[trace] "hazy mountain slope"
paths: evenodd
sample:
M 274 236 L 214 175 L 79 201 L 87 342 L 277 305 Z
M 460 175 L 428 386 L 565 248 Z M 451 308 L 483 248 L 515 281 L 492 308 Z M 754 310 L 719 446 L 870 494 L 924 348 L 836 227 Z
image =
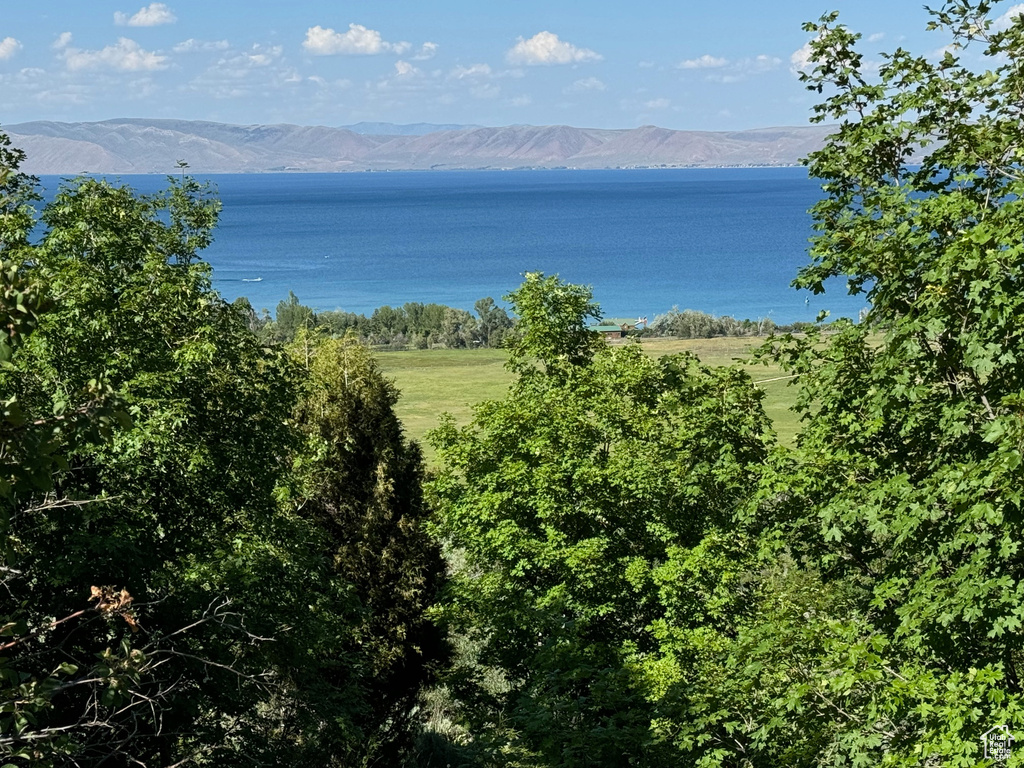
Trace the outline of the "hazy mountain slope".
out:
M 32 122 L 4 127 L 29 154 L 25 169 L 31 173 L 130 172 L 174 173 L 177 161 L 185 160 L 194 172 L 313 171 L 546 167 L 606 168 L 656 166 L 790 165 L 820 145 L 829 127 L 776 128 L 737 132 L 678 131 L 651 126 L 627 130 L 589 129 L 561 126 L 471 127 L 418 134 L 413 132 L 370 135 L 327 126 L 269 125 L 233 125 L 201 121 L 120 119 L 94 123 Z
M 100 146 L 91 142 L 37 135 L 22 135 L 12 132 L 8 134 L 14 146 L 24 150 L 31 159 L 24 164 L 24 170 L 34 174 L 75 174 L 89 172 L 101 168 L 111 173 L 127 173 L 134 172 L 131 164 Z
M 399 124 L 376 122 L 362 122 L 352 125 L 339 126 L 340 128 L 364 135 L 387 136 L 395 135 L 416 136 L 441 131 L 453 131 L 481 127 L 476 125 L 446 124 L 419 123 L 411 124 Z
M 13 132 L 93 143 L 122 159 L 120 172 L 166 172 L 174 169 L 177 159 L 185 160 L 194 171 L 227 172 L 293 169 L 300 170 L 342 170 L 384 140 L 378 137 L 364 137 L 345 130 L 321 126 L 267 125 L 241 126 L 199 121 L 122 119 L 93 123 L 27 123 L 9 127 Z M 30 155 L 27 168 L 33 161 Z M 95 168 L 101 172 L 109 169 Z
M 832 129 L 827 127 L 785 128 L 738 132 L 674 131 L 653 126 L 646 126 L 630 131 L 624 131 L 599 146 L 583 151 L 573 158 L 573 165 L 580 167 L 596 167 L 640 165 L 728 166 L 733 165 L 789 165 L 797 162 L 819 146 Z
M 501 128 L 479 128 L 429 134 L 411 139 L 405 138 L 391 141 L 381 145 L 365 157 L 373 165 L 407 168 L 469 168 L 522 166 L 539 167 L 564 165 L 566 160 L 589 148 L 600 146 L 601 141 L 586 130 L 564 126 L 513 126 Z
M 34 153 L 29 152 L 24 168 L 31 173 L 113 172 L 126 173 L 171 172 L 179 159 L 184 159 L 194 168 L 212 172 L 229 172 L 262 166 L 260 155 L 224 142 L 208 138 L 197 132 L 177 130 L 156 124 L 179 121 L 110 122 L 99 123 L 27 123 L 9 127 L 12 132 L 35 136 L 41 144 L 44 139 L 72 141 L 78 148 L 92 147 L 87 156 L 79 156 L 75 151 L 65 157 L 65 163 L 60 163 L 60 154 L 55 150 L 48 150 L 45 156 L 52 158 L 48 168 L 38 167 Z M 93 165 L 91 161 L 96 157 L 96 150 L 101 150 L 118 159 L 114 165 Z

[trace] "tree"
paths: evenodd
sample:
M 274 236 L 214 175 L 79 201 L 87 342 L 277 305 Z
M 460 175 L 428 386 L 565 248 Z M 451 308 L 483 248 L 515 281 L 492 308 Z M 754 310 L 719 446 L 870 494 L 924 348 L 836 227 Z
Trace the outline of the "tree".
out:
M 673 756 L 654 740 L 651 728 L 654 715 L 643 668 L 659 649 L 659 625 L 667 616 L 659 575 L 666 562 L 684 560 L 708 538 L 726 536 L 737 507 L 751 492 L 766 446 L 766 425 L 758 393 L 739 370 L 710 370 L 687 354 L 652 360 L 636 345 L 611 348 L 585 324 L 599 313 L 588 289 L 534 273 L 508 297 L 519 319 L 510 349 L 509 367 L 519 375 L 504 400 L 480 404 L 470 426 L 459 429 L 450 419 L 430 436 L 444 467 L 428 487 L 437 513 L 436 529 L 458 564 L 445 616 L 464 647 L 460 669 L 449 683 L 459 691 L 470 732 L 512 764 L 567 766 L 673 763 Z
M 18 171 L 25 154 L 11 146 L 9 138 L 0 132 L 0 315 L 3 332 L 0 336 L 0 371 L 13 371 L 12 358 L 36 327 L 49 305 L 40 282 L 27 274 L 26 263 L 34 255 L 28 238 L 36 222 L 32 203 L 40 198 L 35 190 L 35 179 Z M 84 428 L 85 424 L 79 417 L 98 410 L 104 390 L 98 382 L 92 382 L 83 402 L 69 411 L 67 402 L 55 406 L 51 419 L 29 417 L 19 402 L 14 381 L 8 380 L 3 399 L 3 427 L 0 439 L 1 474 L 0 479 L 0 495 L 5 501 L 0 507 L 0 534 L 6 535 L 11 511 L 8 507 L 11 497 L 30 488 L 48 488 L 50 481 L 50 472 L 58 458 L 54 454 L 59 434 L 68 429 Z
M 313 309 L 300 303 L 294 292 L 289 291 L 288 298 L 278 303 L 275 314 L 274 331 L 275 338 L 280 341 L 289 342 L 293 340 L 302 329 L 309 331 L 317 326 L 317 316 Z
M 508 345 L 510 369 L 521 374 L 531 371 L 536 362 L 540 363 L 542 372 L 555 376 L 566 374 L 576 366 L 590 361 L 597 350 L 602 349 L 602 339 L 588 329 L 588 320 L 599 320 L 601 316 L 599 306 L 593 301 L 590 289 L 584 286 L 565 284 L 555 276 L 546 277 L 541 273 L 526 273 L 524 284 L 506 300 L 514 300 L 513 309 L 519 320 Z
M 478 328 L 479 341 L 482 346 L 494 348 L 501 346 L 505 334 L 513 325 L 512 321 L 505 309 L 496 305 L 493 298 L 487 297 L 476 301 L 474 307 L 479 317 Z
M 445 306 L 438 339 L 446 348 L 465 348 L 472 345 L 473 338 L 476 334 L 476 320 L 469 312 Z
M 239 297 L 231 303 L 232 308 L 237 312 L 242 319 L 245 326 L 249 331 L 262 339 L 270 339 L 272 330 L 272 322 L 266 309 L 258 314 L 246 297 Z
M 23 453 L 13 456 L 4 556 L 5 590 L 19 608 L 3 622 L 0 661 L 5 696 L 0 718 L 1 754 L 77 764 L 171 764 L 211 759 L 222 765 L 326 760 L 316 735 L 325 731 L 325 713 L 310 683 L 320 670 L 309 649 L 349 644 L 356 611 L 349 589 L 317 552 L 319 531 L 278 502 L 297 437 L 288 422 L 297 391 L 296 372 L 279 352 L 265 349 L 237 312 L 209 289 L 209 268 L 195 256 L 208 242 L 219 204 L 188 178 L 153 198 L 94 179 L 77 180 L 61 189 L 42 215 L 46 230 L 23 271 L 11 273 L 15 296 L 37 281 L 56 299 L 33 317 L 33 333 L 18 335 L 17 352 L 0 373 L 7 403 L 13 393 L 23 414 L 47 414 L 28 421 L 46 440 L 17 442 Z M 102 425 L 97 397 L 87 397 L 100 383 L 131 417 L 102 442 L 67 427 L 73 414 L 91 431 Z M 354 738 L 353 707 L 337 706 L 329 711 L 329 727 Z M 48 483 L 22 482 L 18 471 L 35 465 L 45 468 Z M 97 603 L 88 607 L 91 586 Z
M 83 402 L 71 404 L 66 400 L 47 415 L 36 413 L 19 401 L 16 391 L 21 383 L 16 357 L 50 306 L 40 285 L 26 274 L 25 262 L 32 254 L 28 236 L 35 222 L 30 203 L 37 198 L 33 179 L 17 170 L 25 154 L 11 147 L 8 137 L 0 133 L 0 328 L 0 382 L 3 386 L 3 409 L 0 433 L 0 586 L 9 597 L 25 593 L 32 577 L 19 568 L 19 542 L 14 519 L 32 511 L 25 501 L 52 487 L 52 472 L 67 465 L 58 447 L 108 435 L 114 414 L 108 392 L 93 381 Z M 6 603 L 0 614 L 0 760 L 23 759 L 42 765 L 78 747 L 71 746 L 82 731 L 50 726 L 47 720 L 59 691 L 70 686 L 88 687 L 94 697 L 111 690 L 145 662 L 126 647 L 110 654 L 76 681 L 77 668 L 66 659 L 54 660 L 53 649 L 41 643 L 39 636 L 92 610 L 86 609 L 32 628 L 24 605 Z M 117 604 L 101 592 L 94 612 L 131 618 L 127 592 Z M 91 718 L 97 731 L 113 725 L 97 705 Z
M 765 483 L 759 512 L 752 521 L 775 565 L 758 587 L 756 611 L 716 667 L 723 684 L 708 696 L 702 723 L 708 760 L 794 764 L 975 765 L 981 760 L 981 735 L 995 724 L 1024 727 L 1021 688 L 1024 564 L 1020 544 L 1024 383 L 1024 271 L 1020 91 L 1024 68 L 1024 20 L 1013 14 L 994 24 L 988 3 L 956 0 L 932 12 L 931 28 L 950 34 L 950 44 L 937 61 L 897 48 L 873 74 L 855 47 L 859 36 L 837 23 L 835 13 L 810 26 L 813 68 L 803 79 L 823 97 L 814 119 L 840 121 L 834 133 L 809 160 L 811 176 L 822 180 L 825 198 L 816 205 L 812 261 L 795 283 L 820 293 L 829 277 L 846 277 L 851 292 L 864 293 L 871 304 L 864 322 L 836 324 L 831 333 L 775 339 L 764 351 L 799 377 L 799 409 L 805 421 L 796 458 L 780 462 Z M 747 704 L 725 687 L 758 692 Z M 790 651 L 764 644 L 770 637 L 785 638 Z M 731 709 L 732 717 L 708 716 Z
M 446 661 L 447 650 L 440 633 L 427 617 L 443 586 L 445 565 L 423 525 L 429 511 L 422 498 L 423 462 L 418 444 L 406 440 L 394 409 L 399 394 L 392 383 L 385 378 L 370 353 L 353 338 L 308 340 L 302 334 L 290 351 L 308 373 L 294 418 L 306 441 L 296 461 L 299 468 L 298 513 L 322 530 L 323 555 L 332 563 L 337 579 L 351 586 L 359 609 L 348 651 L 355 662 L 327 671 L 324 678 L 333 685 L 346 680 L 363 705 L 353 720 L 361 735 L 359 740 L 338 740 L 332 757 L 342 765 L 397 764 L 413 742 L 418 696 Z

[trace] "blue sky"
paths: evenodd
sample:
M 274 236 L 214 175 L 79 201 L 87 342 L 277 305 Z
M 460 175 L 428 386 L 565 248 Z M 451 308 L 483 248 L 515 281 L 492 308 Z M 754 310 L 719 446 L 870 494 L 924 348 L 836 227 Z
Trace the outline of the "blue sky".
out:
M 123 117 L 163 117 L 243 123 L 348 124 L 363 121 L 458 123 L 492 125 L 522 124 L 622 128 L 650 124 L 679 129 L 727 130 L 806 123 L 813 100 L 793 74 L 794 56 L 808 40 L 800 24 L 836 7 L 845 23 L 865 36 L 862 49 L 868 59 L 900 45 L 921 53 L 941 48 L 947 40 L 924 29 L 928 18 L 920 3 L 901 0 L 810 0 L 699 2 L 691 0 L 592 0 L 584 4 L 531 0 L 490 3 L 473 0 L 384 0 L 259 2 L 234 0 L 172 0 L 152 4 L 134 0 L 48 0 L 8 4 L 0 16 L 0 125 L 32 120 L 87 121 Z M 995 16 L 1024 6 L 997 2 Z

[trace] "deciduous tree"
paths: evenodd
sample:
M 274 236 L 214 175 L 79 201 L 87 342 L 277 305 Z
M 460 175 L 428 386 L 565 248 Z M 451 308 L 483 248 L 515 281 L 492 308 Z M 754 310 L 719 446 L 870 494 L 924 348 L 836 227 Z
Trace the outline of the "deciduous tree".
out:
M 736 507 L 749 495 L 766 448 L 766 425 L 758 393 L 739 370 L 707 368 L 687 354 L 652 360 L 636 345 L 612 348 L 585 325 L 598 312 L 588 289 L 534 273 L 508 298 L 519 317 L 508 364 L 519 375 L 504 400 L 481 404 L 471 425 L 460 429 L 449 420 L 431 435 L 444 468 L 429 487 L 438 512 L 436 528 L 459 564 L 446 618 L 472 651 L 463 659 L 461 693 L 470 730 L 515 764 L 568 766 L 671 763 L 674 757 L 655 741 L 644 665 L 659 649 L 659 623 L 669 618 L 662 588 L 668 563 L 684 560 L 708 538 L 727 536 Z M 700 604 L 690 584 L 682 586 L 692 604 Z
M 202 759 L 224 765 L 326 760 L 317 736 L 327 726 L 355 741 L 359 734 L 350 717 L 358 706 L 332 708 L 328 725 L 315 698 L 318 666 L 309 649 L 350 642 L 355 615 L 350 592 L 315 546 L 320 531 L 279 504 L 278 496 L 296 440 L 288 421 L 297 391 L 293 370 L 281 353 L 265 349 L 236 312 L 209 288 L 209 269 L 196 255 L 209 242 L 218 204 L 188 178 L 158 196 L 144 197 L 103 181 L 87 179 L 63 187 L 43 212 L 43 239 L 30 248 L 31 264 L 11 279 L 17 296 L 36 280 L 52 298 L 51 306 L 33 316 L 34 332 L 7 337 L 22 340 L 0 375 L 4 393 L 14 393 L 32 428 L 47 431 L 40 456 L 66 456 L 66 462 L 48 462 L 52 483 L 25 485 L 14 470 L 4 553 L 5 591 L 19 607 L 0 646 L 5 695 L 0 747 L 42 763 L 167 765 Z M 91 430 L 98 420 L 91 401 L 80 398 L 102 381 L 131 419 L 105 441 L 83 440 L 78 429 L 49 429 L 76 413 Z M 23 450 L 7 456 L 17 470 L 41 457 Z M 99 597 L 95 608 L 86 601 L 92 586 Z
M 765 489 L 758 525 L 771 531 L 763 540 L 776 563 L 789 565 L 760 582 L 760 617 L 742 630 L 721 667 L 722 691 L 702 716 L 708 760 L 801 765 L 975 765 L 982 759 L 981 734 L 998 724 L 1024 730 L 1020 676 L 1024 653 L 1024 561 L 1021 550 L 1024 425 L 1024 273 L 1021 85 L 1024 80 L 1024 19 L 1011 13 L 994 23 L 990 3 L 957 0 L 932 11 L 931 28 L 950 35 L 940 56 L 916 55 L 898 48 L 874 72 L 856 48 L 859 36 L 838 23 L 834 13 L 809 26 L 813 61 L 804 81 L 823 97 L 814 119 L 839 121 L 834 133 L 809 162 L 811 175 L 822 180 L 824 197 L 814 208 L 812 262 L 797 278 L 797 285 L 821 292 L 827 279 L 841 277 L 871 302 L 865 323 L 834 326 L 830 334 L 779 338 L 767 351 L 799 378 L 799 410 L 805 420 L 796 460 L 780 466 Z M 746 707 L 726 686 L 757 692 Z M 771 637 L 784 638 L 791 652 L 773 646 Z

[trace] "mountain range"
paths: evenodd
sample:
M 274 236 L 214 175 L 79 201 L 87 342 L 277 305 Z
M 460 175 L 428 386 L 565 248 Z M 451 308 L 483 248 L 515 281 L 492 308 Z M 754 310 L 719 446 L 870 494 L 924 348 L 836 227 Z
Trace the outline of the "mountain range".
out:
M 200 121 L 128 118 L 86 123 L 31 122 L 2 127 L 16 145 L 29 155 L 22 169 L 33 174 L 125 173 L 176 173 L 179 161 L 185 161 L 192 173 L 297 172 L 546 168 L 582 168 L 770 166 L 793 165 L 822 144 L 831 126 L 785 127 L 730 132 L 682 131 L 649 126 L 632 129 L 592 129 L 558 125 L 490 127 L 417 124 L 404 126 L 376 123 L 344 127 L 289 125 L 237 125 Z

